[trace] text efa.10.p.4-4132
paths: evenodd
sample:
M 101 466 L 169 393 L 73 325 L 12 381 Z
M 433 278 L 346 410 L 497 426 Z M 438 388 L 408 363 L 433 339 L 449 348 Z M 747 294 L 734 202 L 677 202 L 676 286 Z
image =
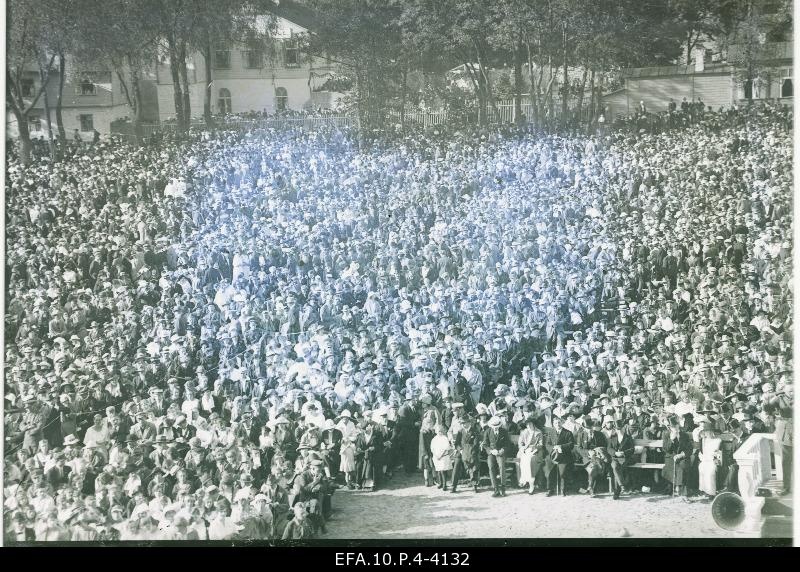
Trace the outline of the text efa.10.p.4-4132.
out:
M 406 565 L 415 566 L 427 565 L 442 566 L 469 566 L 469 552 L 432 552 L 428 554 L 400 552 L 395 553 L 391 552 L 337 552 L 335 556 L 335 565 L 340 566 L 402 566 Z

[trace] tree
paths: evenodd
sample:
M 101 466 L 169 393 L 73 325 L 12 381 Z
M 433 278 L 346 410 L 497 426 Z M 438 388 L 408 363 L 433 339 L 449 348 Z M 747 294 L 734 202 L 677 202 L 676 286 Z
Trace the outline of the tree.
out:
M 155 0 L 79 0 L 84 8 L 82 33 L 85 40 L 77 44 L 74 53 L 76 66 L 90 69 L 103 68 L 110 69 L 120 83 L 124 97 L 132 112 L 134 130 L 137 140 L 141 140 L 142 105 L 141 82 L 143 75 L 157 58 L 161 29 L 157 16 Z
M 670 0 L 669 6 L 673 13 L 678 29 L 678 33 L 682 34 L 686 50 L 687 64 L 692 64 L 692 54 L 698 42 L 704 37 L 712 40 L 718 37 L 722 30 L 720 10 L 724 3 L 719 0 Z
M 499 63 L 503 60 L 493 48 L 490 38 L 499 22 L 498 16 L 488 3 L 477 0 L 409 0 L 404 2 L 401 17 L 401 26 L 405 37 L 412 38 L 411 44 L 418 46 L 419 51 L 440 61 L 448 61 L 462 66 L 473 86 L 478 102 L 478 120 L 482 124 L 488 120 L 488 109 L 495 107 L 490 70 L 490 65 Z
M 491 4 L 494 15 L 494 20 L 500 24 L 495 26 L 489 36 L 489 41 L 493 46 L 511 54 L 513 62 L 513 82 L 514 116 L 517 123 L 523 121 L 522 110 L 522 93 L 524 89 L 523 67 L 526 60 L 527 44 L 531 36 L 535 34 L 534 25 L 536 18 L 536 2 L 528 0 L 502 0 Z M 531 98 L 534 87 L 531 73 L 530 60 L 528 70 L 531 81 Z
M 43 27 L 40 42 L 40 54 L 38 64 L 41 81 L 50 80 L 53 75 L 49 72 L 57 73 L 57 87 L 55 105 L 55 114 L 58 134 L 58 138 L 62 143 L 66 141 L 66 133 L 64 128 L 62 110 L 63 92 L 67 71 L 67 61 L 66 54 L 76 51 L 86 36 L 82 34 L 81 25 L 85 10 L 85 4 L 77 0 L 42 0 L 37 6 Z M 45 105 L 46 115 L 52 150 L 52 131 L 50 105 L 47 88 L 42 95 Z M 44 64 L 47 60 L 47 53 L 56 54 L 56 58 L 53 70 L 48 70 Z
M 338 63 L 345 73 L 353 77 L 355 86 L 354 103 L 358 115 L 360 144 L 366 144 L 366 134 L 373 132 L 385 123 L 392 96 L 396 94 L 393 84 L 400 78 L 408 60 L 403 55 L 403 41 L 399 24 L 401 11 L 401 2 L 381 0 L 312 0 L 308 3 L 317 15 L 317 27 L 308 39 L 308 49 L 311 55 L 327 56 Z
M 47 23 L 45 11 L 38 11 L 39 3 L 31 0 L 9 0 L 7 8 L 7 50 L 6 73 L 6 100 L 8 107 L 12 112 L 18 125 L 20 158 L 23 164 L 29 164 L 32 145 L 28 123 L 30 114 L 46 89 L 56 56 L 47 52 L 43 40 L 46 36 Z M 40 83 L 32 92 L 28 91 L 33 78 L 37 75 L 37 69 Z
M 774 72 L 775 62 L 783 57 L 784 44 L 792 35 L 791 3 L 787 0 L 778 0 L 771 2 L 757 2 L 753 0 L 731 0 L 722 15 L 723 28 L 727 32 L 721 39 L 721 45 L 727 52 L 727 61 L 735 68 L 734 77 L 739 82 L 749 82 L 753 91 L 757 92 L 761 85 L 770 85 Z

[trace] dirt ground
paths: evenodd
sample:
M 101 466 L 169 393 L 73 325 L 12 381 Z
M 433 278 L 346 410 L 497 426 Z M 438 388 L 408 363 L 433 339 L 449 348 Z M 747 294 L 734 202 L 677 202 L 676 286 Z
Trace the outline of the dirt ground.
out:
M 468 487 L 463 487 L 455 494 L 423 485 L 421 475 L 397 474 L 384 488 L 373 492 L 338 490 L 333 497 L 334 514 L 323 539 L 466 538 L 545 538 L 549 537 L 598 538 L 638 537 L 643 538 L 681 537 L 734 538 L 733 534 L 718 527 L 711 516 L 710 501 L 703 499 L 683 499 L 653 494 L 625 495 L 615 502 L 610 495 L 602 494 L 596 498 L 575 494 L 564 497 L 546 497 L 544 491 L 528 496 L 527 491 L 508 487 L 506 498 L 492 498 L 492 492 L 485 487 L 477 494 Z

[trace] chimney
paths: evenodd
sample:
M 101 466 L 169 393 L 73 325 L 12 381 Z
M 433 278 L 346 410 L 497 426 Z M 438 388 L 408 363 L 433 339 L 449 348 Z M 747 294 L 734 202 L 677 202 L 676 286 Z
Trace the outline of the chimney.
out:
M 705 47 L 699 46 L 694 49 L 695 68 L 695 72 L 704 72 Z

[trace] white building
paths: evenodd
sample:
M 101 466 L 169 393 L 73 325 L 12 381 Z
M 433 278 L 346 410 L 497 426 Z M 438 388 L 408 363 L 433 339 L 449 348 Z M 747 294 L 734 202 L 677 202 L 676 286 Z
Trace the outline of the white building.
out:
M 132 114 L 118 77 L 112 70 L 81 71 L 75 66 L 71 57 L 67 54 L 66 63 L 66 76 L 62 94 L 62 118 L 67 137 L 73 139 L 76 128 L 80 137 L 87 140 L 91 139 L 95 130 L 104 135 L 111 133 L 111 122 Z M 44 94 L 42 94 L 28 115 L 28 125 L 31 138 L 36 139 L 49 137 Z M 49 77 L 46 89 L 48 102 L 50 109 L 50 123 L 55 137 L 57 135 L 56 104 L 58 97 L 59 73 L 55 63 Z M 27 106 L 38 92 L 41 82 L 38 70 L 32 67 L 25 73 L 22 88 Z M 155 95 L 155 87 L 147 72 L 141 83 L 142 95 L 146 109 L 153 110 Z M 18 134 L 17 118 L 7 108 L 6 113 L 6 138 L 16 138 Z
M 196 51 L 190 55 L 188 64 L 191 117 L 202 117 L 206 86 L 211 82 L 212 114 L 241 113 L 253 111 L 273 113 L 277 111 L 330 108 L 340 94 L 324 90 L 323 86 L 334 70 L 332 62 L 324 58 L 310 57 L 300 49 L 302 36 L 309 33 L 311 13 L 293 4 L 291 13 L 277 16 L 277 31 L 273 33 L 272 49 L 255 48 L 246 44 L 217 45 L 213 51 L 210 80 L 206 78 L 206 64 L 202 53 Z M 171 72 L 168 61 L 161 61 L 157 67 L 157 86 L 159 117 L 162 121 L 175 117 L 174 97 Z M 288 3 L 282 3 L 280 9 Z

